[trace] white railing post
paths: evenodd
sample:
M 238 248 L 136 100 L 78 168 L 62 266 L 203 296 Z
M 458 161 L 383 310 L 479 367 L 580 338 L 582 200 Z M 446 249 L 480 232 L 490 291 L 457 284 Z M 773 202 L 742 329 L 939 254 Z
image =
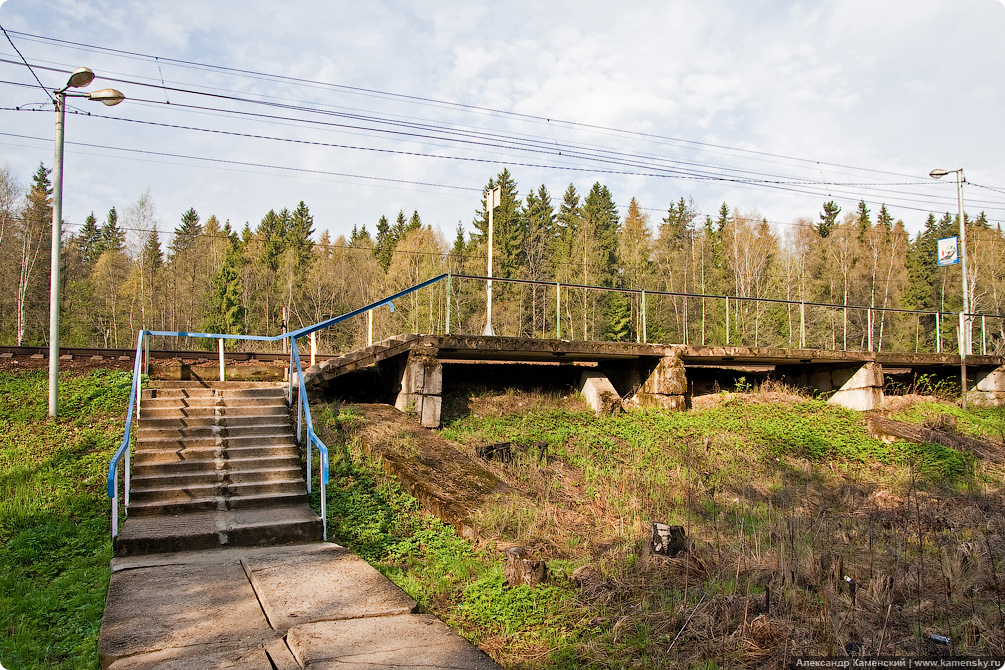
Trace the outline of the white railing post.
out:
M 805 303 L 801 302 L 800 305 L 800 349 L 806 349 L 805 324 Z
M 372 346 L 373 342 L 373 320 L 374 308 L 367 311 L 368 330 L 367 333 L 367 347 Z
M 642 339 L 643 343 L 647 343 L 647 307 L 646 292 L 643 288 L 642 295 Z
M 220 381 L 225 383 L 226 379 L 226 369 L 224 349 L 224 338 L 218 338 L 219 365 Z
M 293 379 L 294 369 L 292 345 L 290 348 L 290 355 L 288 371 L 288 379 L 287 402 L 290 407 L 292 407 L 293 399 Z M 284 350 L 285 348 L 285 344 L 286 340 L 284 340 Z
M 127 509 L 127 514 L 130 496 L 130 482 L 131 478 L 130 465 L 130 456 L 131 446 L 127 446 L 124 455 L 125 464 L 124 465 L 124 503 Z
M 729 300 L 729 296 L 725 296 L 726 306 L 726 317 L 725 340 L 725 344 L 728 346 L 730 342 L 730 323 Z
M 556 339 L 561 339 L 561 284 L 556 281 Z
M 316 363 L 316 350 L 317 346 L 316 341 L 316 332 L 311 332 L 310 337 L 311 355 L 310 357 L 311 367 L 314 367 Z
M 117 474 L 113 480 L 112 514 L 112 534 L 113 540 L 118 534 L 118 485 Z
M 982 355 L 986 355 L 987 353 L 986 325 L 986 316 L 982 315 L 982 350 Z
M 867 311 L 868 337 L 868 351 L 871 352 L 873 351 L 873 331 L 872 314 L 872 310 L 870 307 Z
M 451 319 L 451 274 L 447 273 L 446 296 L 446 329 L 445 331 L 446 335 L 450 335 Z
M 936 337 L 937 353 L 941 353 L 941 316 L 939 312 L 935 312 L 936 328 Z

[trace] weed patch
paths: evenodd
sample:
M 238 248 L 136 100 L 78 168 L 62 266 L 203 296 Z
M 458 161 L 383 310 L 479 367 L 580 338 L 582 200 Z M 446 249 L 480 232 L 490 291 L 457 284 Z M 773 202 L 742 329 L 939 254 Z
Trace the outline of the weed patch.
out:
M 0 597 L 0 662 L 9 667 L 97 668 L 96 643 L 110 571 L 109 505 L 105 494 L 105 471 L 120 438 L 131 377 L 123 371 L 94 370 L 85 375 L 60 375 L 61 404 L 59 418 L 47 417 L 47 376 L 44 370 L 20 373 L 0 373 Z

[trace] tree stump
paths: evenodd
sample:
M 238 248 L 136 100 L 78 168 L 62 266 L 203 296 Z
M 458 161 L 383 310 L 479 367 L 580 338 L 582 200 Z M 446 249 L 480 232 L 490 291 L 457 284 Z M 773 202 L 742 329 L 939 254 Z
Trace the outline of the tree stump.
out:
M 548 570 L 545 562 L 540 560 L 533 560 L 528 558 L 530 552 L 524 547 L 510 547 L 505 550 L 505 560 L 504 575 L 508 585 L 512 587 L 523 585 L 534 586 L 548 580 Z
M 657 522 L 652 522 L 651 548 L 654 554 L 672 557 L 676 556 L 688 548 L 688 542 L 683 526 L 671 526 Z

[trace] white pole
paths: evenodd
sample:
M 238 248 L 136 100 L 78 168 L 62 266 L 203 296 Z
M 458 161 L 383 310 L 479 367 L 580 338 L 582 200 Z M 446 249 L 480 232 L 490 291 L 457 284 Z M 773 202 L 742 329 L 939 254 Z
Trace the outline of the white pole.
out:
M 482 335 L 489 336 L 495 335 L 492 325 L 492 280 L 491 280 L 493 269 L 493 212 L 495 207 L 499 204 L 501 191 L 500 188 L 494 188 L 489 191 L 487 196 L 486 203 L 488 210 L 488 234 L 487 275 L 489 278 L 487 282 L 487 320 L 485 329 Z
M 316 332 L 311 332 L 310 335 L 311 355 L 310 358 L 311 363 L 311 367 L 315 366 L 316 362 L 316 350 L 317 346 L 316 339 Z
M 962 168 L 957 173 L 959 220 L 960 255 L 962 274 L 962 291 L 965 332 L 962 344 L 964 354 L 972 354 L 971 341 L 971 323 L 969 293 L 967 269 L 967 253 L 963 188 L 964 177 Z
M 218 338 L 219 361 L 220 381 L 222 382 L 226 381 L 225 372 L 226 368 L 225 366 L 224 343 L 224 338 Z
M 373 343 L 373 309 L 369 309 L 367 313 L 368 325 L 367 346 L 371 346 Z
M 61 220 L 63 169 L 65 108 L 65 91 L 56 91 L 56 105 L 55 150 L 54 163 L 51 246 L 50 295 L 49 387 L 48 410 L 49 416 L 56 417 L 58 409 L 58 366 L 59 358 L 60 284 Z

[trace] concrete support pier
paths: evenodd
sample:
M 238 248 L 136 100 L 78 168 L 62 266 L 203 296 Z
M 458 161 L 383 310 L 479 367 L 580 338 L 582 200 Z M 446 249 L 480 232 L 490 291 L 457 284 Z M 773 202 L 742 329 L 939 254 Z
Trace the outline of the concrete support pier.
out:
M 590 406 L 598 416 L 607 416 L 615 413 L 621 409 L 622 403 L 621 397 L 607 376 L 602 372 L 595 370 L 583 371 L 581 376 L 578 390 L 583 395 Z
M 799 387 L 811 388 L 818 392 L 835 391 L 827 402 L 859 411 L 869 411 L 882 405 L 884 398 L 884 377 L 882 364 L 872 361 L 866 361 L 859 364 L 796 368 L 785 369 L 784 381 Z
M 676 351 L 661 358 L 654 368 L 642 379 L 637 392 L 625 403 L 626 407 L 654 407 L 674 411 L 685 411 L 690 403 L 685 367 L 681 357 Z M 641 368 L 639 372 L 646 373 Z
M 431 351 L 424 351 L 417 347 L 401 358 L 400 369 L 400 386 L 394 404 L 399 411 L 414 411 L 419 419 L 422 426 L 429 428 L 439 427 L 442 407 L 443 368 L 435 353 Z
M 1001 366 L 979 377 L 974 389 L 968 391 L 967 400 L 976 406 L 995 407 L 1005 406 L 1005 366 Z

